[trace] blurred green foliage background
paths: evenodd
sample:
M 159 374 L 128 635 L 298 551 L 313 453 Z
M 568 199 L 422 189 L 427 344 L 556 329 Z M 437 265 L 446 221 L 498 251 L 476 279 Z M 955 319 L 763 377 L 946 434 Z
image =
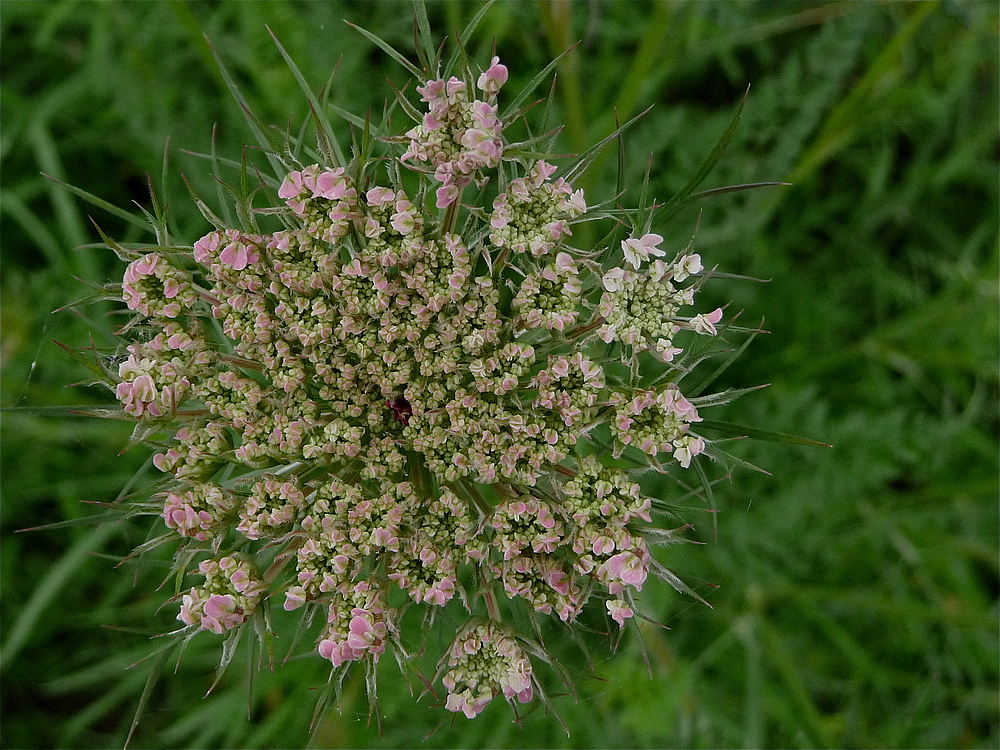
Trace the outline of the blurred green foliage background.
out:
M 702 290 L 704 305 L 726 304 L 767 328 L 719 385 L 771 385 L 711 416 L 824 440 L 832 449 L 744 441 L 740 454 L 772 474 L 739 473 L 717 488 L 718 513 L 692 509 L 696 545 L 666 549 L 662 559 L 712 602 L 712 610 L 659 584 L 645 587 L 646 612 L 668 627 L 629 632 L 613 658 L 605 647 L 593 652 L 598 679 L 580 678 L 576 693 L 555 701 L 570 734 L 541 709 L 514 723 L 502 700 L 473 722 L 412 698 L 390 662 L 381 671 L 382 736 L 369 724 L 362 681 L 347 684 L 341 711 L 326 714 L 314 742 L 323 747 L 998 747 L 997 279 L 998 273 L 997 9 L 995 2 L 506 2 L 493 5 L 468 49 L 485 64 L 493 43 L 509 68 L 514 92 L 555 55 L 579 41 L 560 66 L 555 97 L 566 153 L 580 151 L 647 106 L 654 107 L 625 137 L 626 173 L 636 186 L 651 158 L 651 192 L 661 201 L 680 188 L 720 135 L 748 84 L 751 88 L 742 123 L 729 151 L 702 187 L 786 179 L 793 187 L 715 197 L 654 229 L 682 247 L 703 211 L 696 248 L 709 266 L 769 280 L 768 284 L 717 280 Z M 149 533 L 139 525 L 81 525 L 24 533 L 16 530 L 89 515 L 88 501 L 112 501 L 148 461 L 143 448 L 121 455 L 130 425 L 73 416 L 66 407 L 109 402 L 108 393 L 74 383 L 87 372 L 50 341 L 107 346 L 113 322 L 100 305 L 53 313 L 88 293 L 84 284 L 120 279 L 121 265 L 109 252 L 83 246 L 100 241 L 87 216 L 118 240 L 146 240 L 136 230 L 45 179 L 43 172 L 120 206 L 148 205 L 147 172 L 169 205 L 178 234 L 190 243 L 208 229 L 182 187 L 181 171 L 204 197 L 217 194 L 208 162 L 185 152 L 217 153 L 236 160 L 251 137 L 213 62 L 207 34 L 261 120 L 281 127 L 307 116 L 305 101 L 264 27 L 270 27 L 318 91 L 332 77 L 332 102 L 356 113 L 377 110 L 405 73 L 342 20 L 360 24 L 405 51 L 412 50 L 412 6 L 407 2 L 26 2 L 6 0 L 0 6 L 2 317 L 2 742 L 5 747 L 121 747 L 149 673 L 150 636 L 174 628 L 174 607 L 161 605 L 155 558 L 147 567 L 113 565 Z M 328 673 L 317 656 L 258 673 L 241 656 L 208 698 L 219 643 L 205 633 L 194 640 L 179 665 L 160 665 L 133 747 L 296 747 L 306 743 L 315 695 Z M 429 2 L 432 24 L 441 37 L 467 24 L 479 2 Z M 591 203 L 614 193 L 614 158 L 607 158 L 583 177 Z M 159 185 L 168 137 L 167 182 Z

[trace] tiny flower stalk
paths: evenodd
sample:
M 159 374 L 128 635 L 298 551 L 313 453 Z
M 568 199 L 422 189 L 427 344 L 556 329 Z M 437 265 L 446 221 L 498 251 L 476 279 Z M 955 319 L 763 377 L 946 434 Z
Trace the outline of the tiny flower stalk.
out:
M 650 573 L 676 580 L 652 555 L 651 544 L 663 541 L 664 500 L 646 496 L 636 478 L 642 471 L 684 472 L 706 452 L 722 453 L 700 429 L 704 418 L 684 392 L 682 360 L 691 341 L 733 330 L 721 310 L 699 310 L 695 294 L 704 276 L 702 258 L 637 222 L 652 211 L 593 206 L 551 158 L 538 158 L 536 145 L 511 140 L 514 128 L 498 114 L 509 72 L 497 56 L 484 67 L 441 77 L 439 60 L 418 80 L 419 103 L 404 101 L 415 122 L 401 137 L 387 132 L 352 163 L 301 163 L 292 144 L 269 155 L 285 165 L 269 205 L 255 207 L 260 227 L 217 227 L 195 241 L 182 259 L 174 249 L 155 248 L 130 260 L 121 285 L 121 299 L 135 315 L 115 387 L 123 412 L 163 437 L 152 463 L 164 474 L 161 519 L 185 551 L 177 560 L 204 558 L 196 568 L 205 581 L 180 594 L 179 618 L 188 630 L 221 633 L 241 627 L 265 604 L 325 612 L 312 648 L 335 669 L 375 662 L 392 650 L 405 664 L 426 632 L 406 633 L 402 613 L 408 608 L 444 609 L 468 619 L 440 659 L 445 709 L 473 718 L 498 695 L 515 705 L 533 700 L 541 685 L 512 614 L 514 607 L 573 625 L 586 607 L 605 613 L 613 632 L 634 620 Z M 616 247 L 579 247 L 571 227 L 608 216 L 630 232 Z M 462 203 L 470 195 L 492 195 L 483 206 Z

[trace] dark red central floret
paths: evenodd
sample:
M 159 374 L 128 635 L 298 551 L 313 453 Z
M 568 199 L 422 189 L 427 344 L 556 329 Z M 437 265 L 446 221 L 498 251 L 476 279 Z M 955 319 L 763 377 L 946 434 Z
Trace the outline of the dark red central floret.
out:
M 393 400 L 385 402 L 386 406 L 392 410 L 394 419 L 404 426 L 408 424 L 409 419 L 412 414 L 412 409 L 410 404 L 404 397 L 400 396 Z

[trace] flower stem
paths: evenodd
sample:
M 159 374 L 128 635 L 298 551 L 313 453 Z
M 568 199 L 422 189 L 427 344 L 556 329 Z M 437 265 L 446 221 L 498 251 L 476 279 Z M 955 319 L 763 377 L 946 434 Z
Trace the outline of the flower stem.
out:
M 460 193 L 456 199 L 447 206 L 441 227 L 442 234 L 447 234 L 453 232 L 457 221 L 458 212 L 461 202 L 462 193 Z
M 590 332 L 606 322 L 606 319 L 602 316 L 598 316 L 594 320 L 567 333 L 566 338 L 571 340 L 577 337 Z
M 482 593 L 487 609 L 488 614 L 490 619 L 498 622 L 502 622 L 498 604 L 495 593 L 492 589 L 485 589 Z

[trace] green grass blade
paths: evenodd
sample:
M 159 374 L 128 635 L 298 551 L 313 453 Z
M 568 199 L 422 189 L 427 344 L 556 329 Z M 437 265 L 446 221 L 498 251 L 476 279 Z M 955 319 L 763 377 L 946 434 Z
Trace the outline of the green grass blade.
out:
M 184 181 L 190 196 L 204 218 L 212 224 L 217 229 L 222 229 L 231 226 L 232 222 L 224 220 L 216 215 L 201 198 L 195 191 L 193 186 L 185 176 Z
M 614 103 L 614 111 L 626 116 L 634 110 L 640 100 L 642 90 L 647 87 L 651 74 L 663 75 L 664 59 L 670 46 L 667 40 L 671 17 L 679 9 L 679 5 L 672 3 L 655 3 L 643 25 L 643 34 L 638 48 L 631 58 L 631 64 L 624 76 Z M 678 54 L 674 52 L 668 66 Z
M 746 394 L 766 388 L 770 384 L 764 384 L 742 388 L 730 388 L 707 396 L 695 397 L 691 398 L 692 402 L 699 408 L 714 406 L 730 403 Z
M 160 181 L 160 190 L 162 195 L 163 207 L 163 228 L 166 241 L 160 242 L 163 246 L 172 244 L 170 240 L 169 230 L 167 224 L 168 215 L 167 210 L 171 204 L 170 202 L 169 179 L 171 171 L 170 154 L 170 141 L 169 136 L 165 139 L 161 168 Z
M 708 477 L 706 473 L 702 462 L 696 460 L 692 462 L 694 468 L 703 489 L 703 493 L 709 508 L 712 512 L 711 514 L 713 529 L 713 538 L 717 538 L 718 534 L 718 519 L 717 506 L 713 489 L 713 483 Z
M 24 533 L 46 530 L 47 531 L 52 530 L 69 528 L 79 526 L 90 526 L 107 522 L 113 522 L 121 520 L 122 516 L 121 512 L 116 510 L 102 513 L 83 516 L 17 530 Z
M 8 413 L 29 416 L 36 416 L 70 418 L 78 417 L 82 418 L 91 416 L 82 412 L 92 408 L 92 405 L 84 404 L 85 405 L 65 406 L 20 406 L 0 407 L 0 414 Z
M 18 223 L 34 244 L 43 253 L 48 264 L 62 273 L 66 273 L 65 266 L 65 248 L 56 238 L 52 231 L 22 199 L 19 195 L 7 190 L 1 190 L 0 195 L 0 211 L 5 213 Z
M 91 217 L 91 221 L 96 230 L 107 248 L 112 250 L 121 261 L 128 263 L 140 257 L 140 253 L 128 250 L 119 243 L 107 235 L 96 221 Z M 152 245 L 148 249 L 158 249 L 160 245 Z
M 45 612 L 48 606 L 56 600 L 62 590 L 72 582 L 79 573 L 79 568 L 87 561 L 89 553 L 100 548 L 116 529 L 113 524 L 108 523 L 94 529 L 76 541 L 35 587 L 34 593 L 28 601 L 18 608 L 18 613 L 0 648 L 0 670 L 2 670 L 16 658 L 33 632 L 35 625 Z
M 482 5 L 478 11 L 468 23 L 462 32 L 461 39 L 465 41 L 472 39 L 475 32 L 482 20 L 497 0 L 490 0 Z
M 363 35 L 366 38 L 380 48 L 418 80 L 425 80 L 426 75 L 389 44 L 376 35 L 350 22 L 345 21 L 346 24 Z
M 812 747 L 827 748 L 836 746 L 826 735 L 818 710 L 803 681 L 800 671 L 801 665 L 788 651 L 779 636 L 767 622 L 762 619 L 758 621 L 761 641 L 769 654 L 771 664 L 775 666 L 787 690 L 787 694 L 797 709 L 795 713 L 800 722 L 799 729 L 805 733 Z
M 293 59 L 281 44 L 272 30 L 268 26 L 267 30 L 282 57 L 309 103 L 316 125 L 317 129 L 332 146 L 337 160 L 336 166 L 344 166 L 347 162 L 341 145 L 323 107 L 316 97 Z
M 763 666 L 763 649 L 759 635 L 759 615 L 748 615 L 739 621 L 736 628 L 737 634 L 743 646 L 746 657 L 745 696 L 743 718 L 743 747 L 748 749 L 764 747 L 764 720 L 765 716 L 763 695 L 764 691 L 765 677 Z
M 672 571 L 664 566 L 654 558 L 650 560 L 650 570 L 658 577 L 670 584 L 676 591 L 690 596 L 711 609 L 712 605 L 695 591 L 677 575 Z
M 707 445 L 702 455 L 703 455 L 723 465 L 728 473 L 732 473 L 732 467 L 736 466 L 744 468 L 748 470 L 770 476 L 770 472 L 750 462 L 736 456 L 724 450 L 719 447 L 721 441 L 713 441 Z M 705 422 L 698 423 L 699 429 Z
M 435 48 L 433 42 L 433 35 L 427 14 L 426 5 L 423 0 L 412 0 L 415 14 L 415 49 L 420 63 L 429 76 L 434 74 L 434 68 Z
M 213 692 L 218 685 L 237 652 L 245 628 L 241 627 L 230 632 L 223 644 L 223 652 L 218 666 L 216 670 L 215 678 L 211 685 L 206 693 L 206 697 Z M 248 661 L 252 662 L 252 658 Z
M 272 168 L 277 175 L 283 174 L 285 170 L 284 166 L 275 154 L 281 151 L 282 144 L 269 135 L 266 127 L 254 113 L 244 95 L 224 64 L 217 50 L 209 41 L 214 59 L 229 91 L 243 112 L 246 121 L 258 144 L 265 154 Z
M 895 78 L 900 77 L 902 68 L 898 59 L 928 15 L 940 5 L 935 0 L 917 5 L 907 22 L 883 48 L 881 53 L 872 63 L 847 95 L 833 109 L 820 132 L 801 156 L 787 178 L 791 182 L 798 182 L 813 173 L 837 151 L 845 147 L 858 129 L 858 123 L 865 121 L 865 116 L 872 105 L 871 98 L 874 90 L 893 78 L 893 66 L 897 68 Z
M 76 203 L 61 191 L 50 189 L 50 195 L 53 205 L 56 223 L 65 243 L 75 246 L 84 244 L 87 239 L 86 222 Z M 61 178 L 67 174 L 58 146 L 47 123 L 38 120 L 29 131 L 29 137 L 37 164 L 41 166 L 43 176 L 51 175 Z M 93 269 L 84 257 L 77 260 L 80 275 L 93 279 Z

